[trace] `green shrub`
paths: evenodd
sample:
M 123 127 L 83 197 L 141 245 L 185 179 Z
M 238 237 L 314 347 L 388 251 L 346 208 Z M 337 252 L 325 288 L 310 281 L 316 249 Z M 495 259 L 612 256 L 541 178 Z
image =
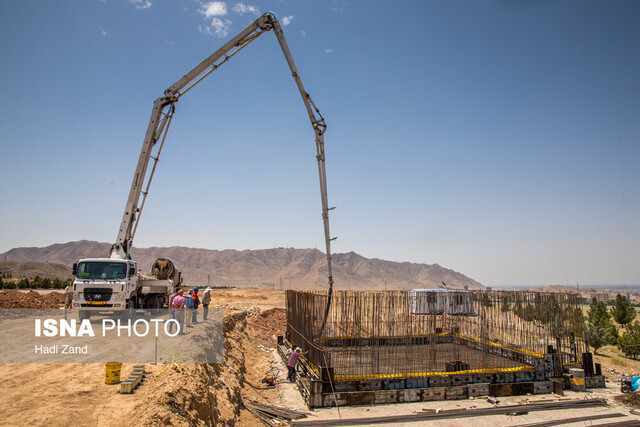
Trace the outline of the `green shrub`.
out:
M 617 327 L 611 321 L 609 312 L 603 302 L 600 302 L 593 298 L 588 313 L 588 319 L 585 330 L 585 337 L 588 343 L 593 349 L 595 354 L 597 354 L 597 350 L 602 347 L 609 344 L 616 344 L 619 337 Z
M 616 299 L 615 305 L 611 310 L 611 314 L 615 321 L 624 327 L 626 325 L 632 322 L 636 315 L 635 309 L 632 306 L 628 299 L 620 294 L 617 294 Z

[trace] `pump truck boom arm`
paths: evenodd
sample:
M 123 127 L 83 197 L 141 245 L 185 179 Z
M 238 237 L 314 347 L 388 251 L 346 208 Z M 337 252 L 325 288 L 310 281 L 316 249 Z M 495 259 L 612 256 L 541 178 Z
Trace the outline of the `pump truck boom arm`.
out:
M 275 34 L 301 96 L 315 133 L 316 152 L 321 192 L 322 211 L 328 268 L 329 292 L 330 301 L 333 282 L 332 277 L 329 220 L 329 210 L 327 196 L 324 144 L 325 121 L 310 96 L 305 90 L 292 57 L 280 25 L 275 16 L 269 12 L 260 17 L 167 89 L 162 96 L 155 100 L 145 137 L 116 241 L 111 250 L 110 258 L 130 259 L 130 251 L 140 217 L 154 172 L 175 110 L 175 103 L 197 84 L 253 41 L 265 32 L 273 30 Z M 147 170 L 151 159 L 153 159 L 153 165 L 147 178 Z

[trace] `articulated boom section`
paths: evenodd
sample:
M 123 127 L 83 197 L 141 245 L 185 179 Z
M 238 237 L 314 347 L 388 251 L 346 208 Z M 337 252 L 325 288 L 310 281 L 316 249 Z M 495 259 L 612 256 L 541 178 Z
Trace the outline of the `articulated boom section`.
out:
M 323 219 L 328 269 L 329 295 L 330 300 L 333 282 L 332 276 L 330 243 L 332 239 L 330 235 L 325 163 L 324 142 L 323 135 L 327 127 L 324 119 L 303 86 L 280 25 L 273 14 L 267 12 L 194 68 L 166 90 L 163 96 L 155 100 L 151 116 L 138 162 L 116 242 L 112 247 L 110 257 L 117 259 L 130 259 L 130 250 L 155 170 L 175 109 L 175 103 L 197 84 L 262 34 L 273 29 L 298 88 L 315 133 L 316 151 L 320 184 Z M 153 159 L 153 166 L 147 179 L 147 171 L 150 159 Z

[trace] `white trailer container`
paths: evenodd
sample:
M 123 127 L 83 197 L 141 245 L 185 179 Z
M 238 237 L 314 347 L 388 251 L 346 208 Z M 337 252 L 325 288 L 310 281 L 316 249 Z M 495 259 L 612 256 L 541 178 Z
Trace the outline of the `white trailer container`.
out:
M 471 291 L 459 290 L 435 289 L 414 289 L 409 292 L 409 309 L 411 314 L 438 314 L 461 315 L 474 315 L 473 302 L 473 294 Z

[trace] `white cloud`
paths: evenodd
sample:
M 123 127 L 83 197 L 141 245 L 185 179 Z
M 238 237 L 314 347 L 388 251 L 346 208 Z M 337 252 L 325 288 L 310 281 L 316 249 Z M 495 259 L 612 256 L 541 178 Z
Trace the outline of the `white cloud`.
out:
M 152 4 L 150 0 L 130 0 L 131 4 L 135 6 L 136 9 L 146 9 L 152 6 Z
M 256 15 L 259 15 L 259 10 L 256 6 L 243 4 L 244 3 L 238 3 L 231 9 L 235 12 L 241 14 L 248 13 L 246 12 L 252 13 Z
M 213 33 L 211 31 L 210 27 L 206 26 L 207 27 L 203 27 L 201 24 L 200 26 L 199 24 L 198 29 L 199 32 L 211 35 L 213 35 Z
M 325 53 L 329 54 L 332 53 L 333 53 L 333 49 L 331 48 L 327 48 L 325 51 Z
M 227 36 L 232 22 L 226 19 L 225 20 L 219 19 L 221 18 L 214 17 L 211 22 L 211 27 L 215 32 L 218 37 L 222 38 Z
M 107 31 L 101 28 L 100 30 L 103 37 L 104 35 L 106 38 L 107 34 Z
M 306 32 L 303 30 L 301 30 L 301 33 L 303 37 L 306 37 Z
M 294 17 L 293 15 L 289 15 L 291 16 L 286 16 L 282 18 L 282 22 L 284 26 L 285 26 L 289 25 L 292 21 Z
M 227 4 L 223 1 L 212 1 L 205 3 L 201 3 L 201 8 L 198 12 L 206 18 L 211 18 L 210 24 L 205 26 L 201 25 L 198 28 L 200 32 L 216 36 L 222 38 L 227 37 L 232 24 L 232 20 L 221 18 L 228 14 Z M 248 6 L 243 4 L 239 4 L 233 7 L 234 12 L 239 5 L 243 11 L 258 11 L 254 6 Z
M 225 2 L 219 1 L 214 1 L 206 3 L 201 3 L 202 7 L 200 11 L 205 17 L 209 18 L 215 16 L 223 16 L 227 14 L 227 6 Z

